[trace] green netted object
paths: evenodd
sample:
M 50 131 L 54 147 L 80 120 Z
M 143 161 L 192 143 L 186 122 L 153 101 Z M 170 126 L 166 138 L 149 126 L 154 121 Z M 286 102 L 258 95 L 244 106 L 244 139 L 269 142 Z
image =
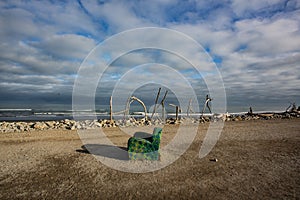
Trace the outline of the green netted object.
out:
M 134 160 L 159 160 L 159 155 L 160 157 L 159 150 L 162 132 L 162 128 L 155 127 L 153 133 L 151 137 L 143 138 L 131 137 L 128 141 L 128 149 L 129 159 Z

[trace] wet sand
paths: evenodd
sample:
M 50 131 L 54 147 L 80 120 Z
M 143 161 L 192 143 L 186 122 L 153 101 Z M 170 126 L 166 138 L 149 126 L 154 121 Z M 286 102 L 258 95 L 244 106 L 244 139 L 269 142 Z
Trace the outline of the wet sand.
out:
M 200 124 L 196 138 L 188 150 L 180 158 L 170 165 L 155 172 L 143 173 L 130 173 L 114 170 L 97 161 L 94 156 L 82 149 L 82 143 L 76 131 L 59 130 L 37 131 L 18 133 L 0 133 L 0 199 L 149 199 L 197 199 L 201 198 L 210 199 L 300 199 L 300 119 L 295 119 L 281 119 L 226 122 L 219 140 L 210 153 L 205 158 L 199 159 L 199 151 L 209 124 Z M 103 131 L 117 146 L 126 147 L 128 136 L 117 128 L 107 128 Z M 166 145 L 174 136 L 179 125 L 166 125 L 163 130 L 162 144 Z M 217 163 L 211 160 L 217 158 Z

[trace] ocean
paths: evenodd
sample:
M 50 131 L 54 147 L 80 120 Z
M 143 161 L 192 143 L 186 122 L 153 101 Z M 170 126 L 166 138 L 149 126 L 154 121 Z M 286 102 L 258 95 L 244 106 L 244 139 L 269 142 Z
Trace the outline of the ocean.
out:
M 74 119 L 74 115 L 76 120 L 81 120 L 104 119 L 110 119 L 109 110 L 105 109 L 93 110 L 83 110 L 77 111 L 70 110 L 40 109 L 31 109 L 25 108 L 23 109 L 0 109 L 0 121 L 56 121 L 66 119 L 70 119 L 70 120 Z M 137 108 L 130 111 L 130 117 L 141 118 L 146 114 L 139 109 Z M 255 113 L 268 113 L 273 112 L 277 113 L 284 112 L 283 110 L 276 110 L 278 111 L 270 110 L 262 110 L 260 111 L 255 111 Z M 175 114 L 174 109 L 172 110 L 167 110 L 165 116 L 168 118 L 174 118 Z M 114 114 L 113 117 L 115 120 L 124 119 L 124 113 L 120 113 L 118 114 Z M 238 111 L 236 112 L 229 112 L 229 114 L 234 115 L 239 115 L 247 113 L 247 111 Z M 192 113 L 191 116 L 195 117 L 199 117 L 202 113 Z M 186 111 L 178 115 L 181 116 L 187 116 Z M 161 117 L 160 109 L 158 109 L 157 112 Z M 150 112 L 146 115 L 151 116 L 152 112 Z M 205 115 L 212 115 L 208 113 L 205 113 Z
M 108 112 L 99 110 L 97 111 L 88 110 L 76 111 L 76 112 L 72 110 L 63 110 L 47 109 L 43 110 L 39 109 L 0 109 L 0 121 L 54 121 L 66 119 L 70 119 L 70 120 L 74 119 L 73 115 L 75 114 L 77 119 L 87 120 L 90 119 L 94 119 L 96 114 L 97 119 L 109 119 L 110 116 Z

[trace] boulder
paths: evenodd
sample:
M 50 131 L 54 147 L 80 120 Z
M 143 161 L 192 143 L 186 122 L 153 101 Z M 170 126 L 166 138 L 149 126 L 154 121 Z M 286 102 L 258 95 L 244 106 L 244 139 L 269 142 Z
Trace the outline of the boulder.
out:
M 48 127 L 45 122 L 37 122 L 33 124 L 33 128 L 37 130 L 43 130 L 47 128 Z
M 56 124 L 56 122 L 54 121 L 46 121 L 45 124 L 50 128 L 54 128 Z
M 234 119 L 234 121 L 242 121 L 243 120 L 241 116 L 239 115 L 240 116 L 236 116 Z

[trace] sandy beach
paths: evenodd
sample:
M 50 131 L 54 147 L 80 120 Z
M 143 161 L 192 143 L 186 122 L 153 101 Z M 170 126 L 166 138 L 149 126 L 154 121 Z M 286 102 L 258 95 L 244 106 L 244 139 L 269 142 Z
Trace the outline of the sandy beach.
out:
M 82 142 L 79 137 L 76 130 L 53 130 L 12 133 L 0 133 L 0 199 L 149 199 L 287 199 L 300 199 L 300 118 L 294 119 L 279 119 L 226 122 L 219 140 L 216 145 L 208 155 L 200 160 L 199 151 L 208 127 L 208 123 L 199 125 L 198 133 L 194 141 L 187 151 L 180 158 L 170 165 L 158 171 L 140 174 L 123 172 L 112 169 L 104 165 L 93 156 L 82 148 Z M 125 134 L 118 128 L 106 128 L 105 133 L 117 146 L 126 147 L 129 136 Z M 162 145 L 166 145 L 174 135 L 179 125 L 166 125 L 163 129 Z

